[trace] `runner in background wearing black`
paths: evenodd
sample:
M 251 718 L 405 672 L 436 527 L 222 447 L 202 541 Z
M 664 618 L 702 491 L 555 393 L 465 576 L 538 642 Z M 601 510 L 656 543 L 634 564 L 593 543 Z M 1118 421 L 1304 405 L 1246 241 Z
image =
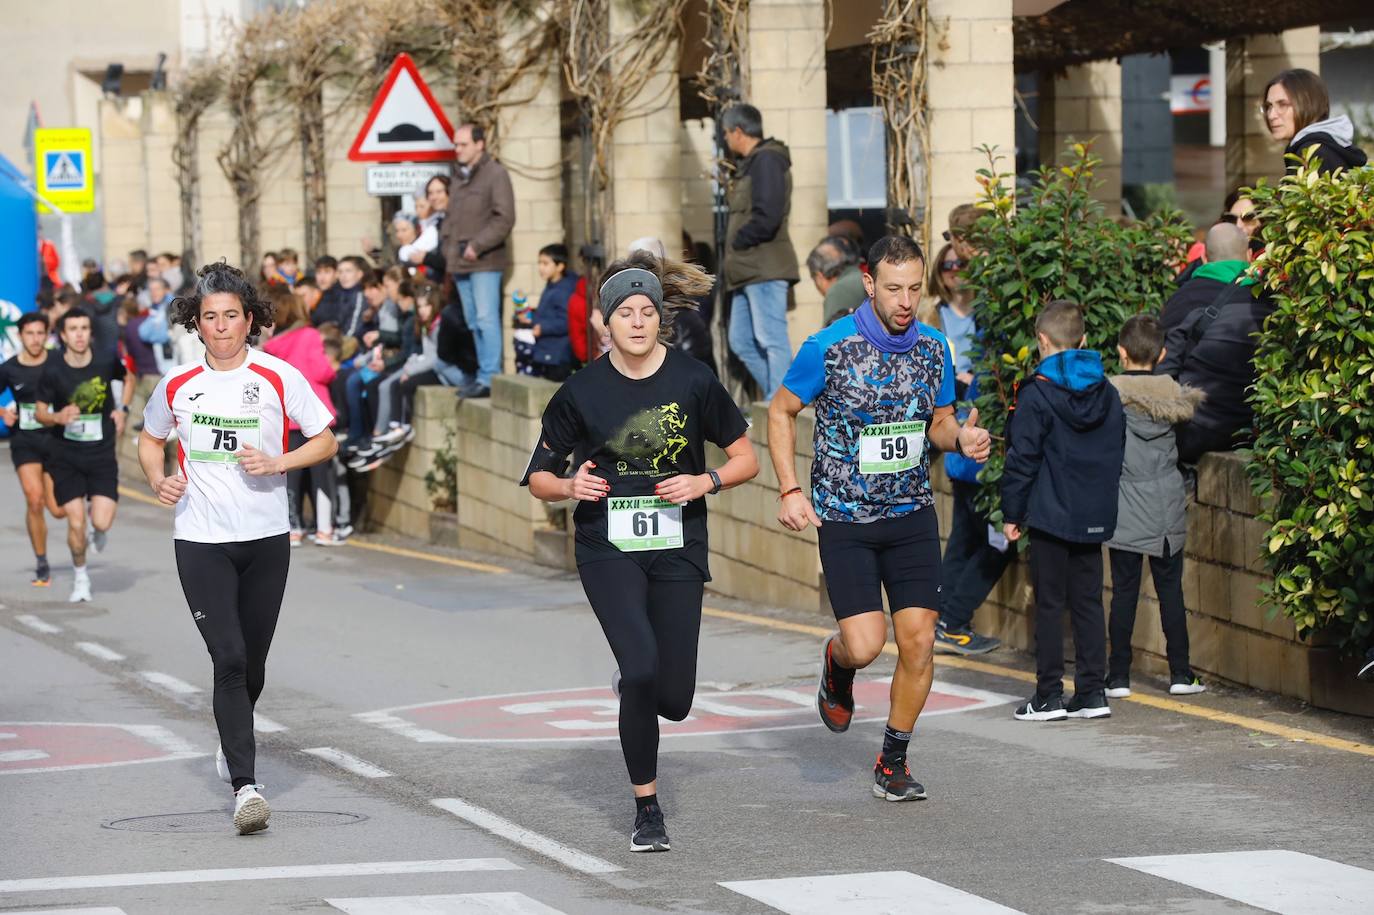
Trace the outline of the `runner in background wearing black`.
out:
M 91 601 L 90 579 L 86 567 L 88 513 L 93 532 L 89 542 L 98 554 L 105 548 L 107 535 L 115 520 L 118 497 L 117 441 L 123 430 L 134 391 L 135 377 L 114 353 L 96 354 L 92 348 L 92 326 L 90 316 L 80 308 L 72 308 L 59 319 L 57 328 L 64 348 L 62 356 L 47 359 L 39 384 L 35 416 L 44 426 L 63 427 L 54 437 L 46 469 L 53 479 L 54 498 L 64 511 L 68 522 L 68 542 L 74 566 L 74 584 L 69 602 Z M 122 381 L 122 402 L 116 409 L 111 385 L 116 381 Z
M 36 416 L 38 385 L 49 357 L 46 347 L 49 329 L 46 317 L 40 311 L 21 315 L 17 325 L 21 346 L 20 352 L 0 366 L 0 394 L 8 389 L 14 397 L 14 404 L 0 410 L 0 417 L 11 428 L 10 441 L 11 456 L 26 502 L 26 524 L 36 561 L 36 569 L 32 583 L 36 587 L 50 586 L 50 568 L 46 554 L 47 528 L 44 512 L 45 508 L 58 518 L 65 514 L 56 504 L 52 489 L 52 480 L 44 471 L 53 440 L 52 430 L 41 425 Z
M 882 595 L 886 592 L 898 654 L 883 745 L 874 768 L 872 795 L 893 802 L 925 799 L 925 788 L 911 776 L 907 759 L 909 740 L 931 689 L 941 561 L 937 519 L 929 476 L 928 443 L 982 463 L 990 452 L 990 433 L 978 427 L 976 408 L 961 427 L 955 415 L 954 361 L 943 333 L 915 320 L 924 287 L 924 256 L 918 244 L 903 236 L 886 236 L 869 249 L 870 273 L 862 278 L 869 298 L 854 312 L 805 340 L 769 406 L 769 447 L 780 488 L 780 524 L 795 532 L 816 526 L 823 572 L 839 632 L 824 641 L 817 707 L 825 727 L 837 733 L 848 729 L 854 712 L 853 676 L 878 658 L 888 635 Z M 814 451 L 809 499 L 795 477 L 795 418 L 807 403 L 815 406 Z
M 286 472 L 328 461 L 338 449 L 329 425 L 334 418 L 300 372 L 286 362 L 247 345 L 272 323 L 272 307 L 239 270 L 221 262 L 202 268 L 193 293 L 172 302 L 171 321 L 199 335 L 206 347 L 204 360 L 174 368 L 159 383 L 147 402 L 139 445 L 140 464 L 156 497 L 165 505 L 175 506 L 174 541 L 177 569 L 189 608 L 209 651 L 214 668 L 213 710 L 222 745 L 216 754 L 217 772 L 235 791 L 234 825 L 241 835 L 266 828 L 271 811 L 255 778 L 254 706 L 264 686 L 266 661 L 285 590 L 290 556 Z M 172 475 L 165 474 L 165 443 L 174 430 L 178 438 L 178 466 Z M 298 448 L 287 452 L 288 421 L 294 420 L 308 440 Z
M 637 807 L 631 851 L 668 851 L 670 845 L 657 795 L 658 716 L 680 722 L 692 706 L 704 582 L 709 581 L 706 496 L 753 479 L 759 469 L 743 415 L 706 365 L 665 345 L 675 310 L 711 288 L 711 278 L 699 269 L 639 252 L 606 268 L 598 300 L 611 337 L 611 352 L 573 375 L 553 397 L 543 415 L 542 432 L 522 483 L 543 502 L 575 499 L 576 558 L 583 587 L 619 665 L 620 737 Z M 728 460 L 714 471 L 706 465 L 705 442 L 722 447 Z M 570 454 L 582 462 L 573 477 L 565 477 Z

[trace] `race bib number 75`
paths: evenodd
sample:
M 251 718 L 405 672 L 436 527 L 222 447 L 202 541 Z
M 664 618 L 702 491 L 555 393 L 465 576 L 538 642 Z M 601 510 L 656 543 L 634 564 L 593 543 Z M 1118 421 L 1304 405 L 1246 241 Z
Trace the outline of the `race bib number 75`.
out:
M 260 449 L 260 418 L 256 416 L 244 417 L 224 417 L 195 413 L 192 417 L 189 459 L 195 462 L 238 462 L 236 453 L 246 445 Z
M 682 514 L 682 507 L 656 497 L 634 497 L 630 498 L 612 498 L 608 500 L 608 533 L 611 543 L 624 552 L 681 548 L 684 544 Z
M 908 471 L 918 466 L 924 453 L 926 425 L 924 421 L 872 424 L 864 427 L 860 435 L 860 472 L 864 474 L 888 474 Z

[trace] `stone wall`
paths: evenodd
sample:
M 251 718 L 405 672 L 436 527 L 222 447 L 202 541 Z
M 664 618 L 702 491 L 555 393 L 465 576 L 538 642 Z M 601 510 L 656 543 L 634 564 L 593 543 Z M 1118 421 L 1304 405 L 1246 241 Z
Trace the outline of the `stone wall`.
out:
M 409 448 L 373 474 L 369 499 L 373 524 L 388 532 L 564 568 L 573 568 L 567 506 L 545 506 L 516 485 L 538 433 L 540 414 L 557 386 L 540 380 L 506 375 L 495 380 L 491 400 L 458 402 L 450 388 L 421 388 L 416 407 L 417 436 Z M 1332 647 L 1297 641 L 1291 620 L 1270 616 L 1260 603 L 1265 526 L 1254 518 L 1259 508 L 1245 477 L 1243 455 L 1210 454 L 1199 465 L 1197 499 L 1190 509 L 1184 581 L 1193 666 L 1204 678 L 1242 684 L 1302 699 L 1322 707 L 1374 715 L 1374 699 L 1359 689 Z M 813 530 L 795 535 L 776 523 L 778 485 L 768 456 L 766 411 L 760 404 L 752 410 L 750 434 L 762 469 L 755 480 L 712 499 L 710 519 L 712 590 L 723 596 L 797 610 L 822 620 L 830 617 Z M 977 629 L 1025 651 L 1034 648 L 1033 595 L 1026 560 L 1014 563 L 974 618 Z M 1143 582 L 1134 640 L 1137 672 L 1168 674 L 1156 596 L 1148 574 Z M 423 479 L 443 444 L 446 426 L 455 429 L 458 491 L 457 520 L 433 515 Z M 813 453 L 809 412 L 798 423 L 796 456 L 798 478 L 806 485 Z M 948 531 L 951 503 L 950 486 L 939 461 L 931 467 L 941 531 Z M 708 459 L 717 466 L 724 456 L 713 449 Z M 1103 605 L 1110 605 L 1111 585 L 1108 579 Z

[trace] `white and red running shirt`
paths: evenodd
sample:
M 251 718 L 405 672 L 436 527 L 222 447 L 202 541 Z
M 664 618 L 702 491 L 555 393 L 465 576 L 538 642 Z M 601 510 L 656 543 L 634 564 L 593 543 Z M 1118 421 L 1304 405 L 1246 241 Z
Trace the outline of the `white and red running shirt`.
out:
M 285 361 L 250 347 L 243 365 L 228 371 L 213 370 L 205 361 L 175 367 L 159 381 L 144 410 L 144 429 L 153 438 L 164 439 L 177 432 L 179 469 L 189 485 L 175 507 L 174 539 L 208 543 L 251 541 L 289 532 L 286 475 L 252 476 L 241 469 L 235 455 L 246 443 L 275 458 L 287 450 L 288 418 L 295 421 L 307 438 L 327 429 L 334 418 L 299 371 Z

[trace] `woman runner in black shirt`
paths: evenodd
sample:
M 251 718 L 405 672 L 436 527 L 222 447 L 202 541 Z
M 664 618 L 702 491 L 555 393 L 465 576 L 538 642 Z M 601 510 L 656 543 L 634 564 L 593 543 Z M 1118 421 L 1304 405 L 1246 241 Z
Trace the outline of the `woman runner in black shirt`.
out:
M 710 287 L 710 278 L 698 268 L 639 253 L 609 266 L 600 285 L 599 305 L 612 339 L 610 352 L 567 380 L 544 412 L 542 434 L 522 483 L 542 501 L 578 500 L 574 515 L 576 558 L 583 587 L 619 665 L 620 736 L 637 808 L 631 851 L 667 851 L 670 846 L 656 792 L 658 717 L 682 721 L 692 704 L 704 582 L 709 581 L 705 496 L 748 481 L 759 472 L 744 416 L 706 365 L 664 345 L 675 308 L 689 307 L 693 296 Z M 706 441 L 724 448 L 728 461 L 714 471 L 705 464 Z M 582 462 L 573 477 L 565 477 L 570 454 Z

